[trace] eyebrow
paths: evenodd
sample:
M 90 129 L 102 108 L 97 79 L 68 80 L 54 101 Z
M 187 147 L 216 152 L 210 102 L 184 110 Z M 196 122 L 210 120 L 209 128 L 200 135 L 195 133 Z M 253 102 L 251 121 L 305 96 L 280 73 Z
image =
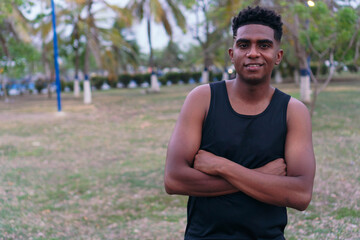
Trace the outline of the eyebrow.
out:
M 258 44 L 262 44 L 266 43 L 273 44 L 273 41 L 272 41 L 268 39 L 262 39 L 257 41 Z M 236 44 L 240 42 L 247 43 L 251 42 L 250 41 L 250 40 L 242 38 L 240 38 L 236 40 Z

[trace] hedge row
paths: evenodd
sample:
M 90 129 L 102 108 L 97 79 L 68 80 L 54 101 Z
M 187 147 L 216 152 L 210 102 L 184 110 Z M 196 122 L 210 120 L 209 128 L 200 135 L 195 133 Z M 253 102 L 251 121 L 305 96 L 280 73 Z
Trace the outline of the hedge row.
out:
M 113 79 L 106 77 L 96 76 L 91 78 L 91 82 L 92 86 L 94 86 L 99 90 L 103 84 L 106 83 L 110 85 L 110 87 L 115 88 L 117 87 L 117 83 L 121 83 L 124 87 L 128 87 L 130 82 L 133 81 L 139 86 L 146 82 L 150 85 L 150 81 L 151 75 L 149 74 L 133 74 L 135 75 L 127 74 L 123 74 L 118 76 L 118 81 L 114 81 Z M 178 73 L 171 72 L 157 78 L 162 85 L 166 85 L 169 81 L 173 84 L 177 84 L 181 81 L 184 83 L 189 83 L 191 79 L 195 82 L 199 83 L 202 73 L 200 72 L 191 72 L 193 73 L 188 72 Z M 222 73 L 211 73 L 209 77 L 210 81 L 220 81 L 222 78 Z
M 136 74 L 132 75 L 128 74 L 123 74 L 118 76 L 117 81 L 113 78 L 97 76 L 91 78 L 91 85 L 97 89 L 101 89 L 102 85 L 106 82 L 112 88 L 116 88 L 118 83 L 122 83 L 123 87 L 128 87 L 130 82 L 133 81 L 139 86 L 146 82 L 150 84 L 151 74 Z M 191 81 L 196 83 L 200 83 L 202 72 L 191 72 L 177 73 L 171 72 L 158 77 L 158 81 L 163 85 L 167 85 L 169 81 L 172 84 L 177 84 L 181 81 L 186 84 Z M 68 88 L 72 92 L 74 88 L 74 81 L 65 81 L 61 80 L 61 91 L 64 91 L 65 88 Z M 222 80 L 222 73 L 214 73 L 210 72 L 209 77 L 210 82 Z M 35 88 L 40 92 L 42 88 L 46 88 L 47 84 L 43 79 L 40 79 L 35 82 Z M 80 81 L 80 88 L 83 89 L 83 81 Z

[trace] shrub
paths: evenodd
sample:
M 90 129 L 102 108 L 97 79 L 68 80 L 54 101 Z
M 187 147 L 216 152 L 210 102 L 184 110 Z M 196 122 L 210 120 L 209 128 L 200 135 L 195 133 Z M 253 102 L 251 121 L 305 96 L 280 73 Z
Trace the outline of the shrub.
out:
M 180 79 L 181 80 L 185 83 L 189 83 L 189 81 L 191 77 L 191 73 L 187 72 L 181 72 L 183 73 L 179 73 Z
M 132 76 L 129 74 L 121 74 L 123 75 L 119 75 L 118 80 L 118 82 L 122 83 L 124 87 L 127 87 L 129 83 L 132 79 Z
M 180 74 L 178 73 L 173 72 L 169 72 L 165 74 L 165 78 L 170 81 L 174 84 L 177 84 L 179 82 L 180 78 Z
M 210 72 L 209 77 L 209 81 L 212 82 L 217 81 L 221 81 L 223 76 L 222 77 L 222 72 L 218 73 L 216 73 Z
M 165 86 L 167 83 L 167 78 L 164 76 L 162 76 L 158 78 L 159 82 L 163 85 Z
M 40 78 L 41 79 L 36 80 L 35 85 L 36 90 L 40 93 L 42 89 L 46 87 L 46 83 L 44 79 Z
M 353 64 L 349 64 L 348 66 L 347 64 L 348 69 L 350 72 L 354 72 L 354 73 L 358 72 L 358 67 L 357 66 Z
M 138 85 L 142 84 L 144 81 L 144 77 L 143 75 L 145 74 L 134 74 L 132 77 L 132 81 L 133 79 L 136 83 Z
M 62 79 L 61 81 L 60 79 L 61 91 L 63 92 L 66 86 L 66 82 Z
M 142 82 L 140 84 L 145 82 L 149 82 L 147 83 L 151 84 L 151 74 L 149 73 L 145 73 L 147 74 L 143 74 L 142 77 Z
M 108 79 L 108 83 L 111 88 L 116 88 L 116 87 L 118 80 L 118 79 L 114 77 L 116 76 L 111 75 L 113 76 L 109 76 Z
M 192 71 L 191 76 L 195 81 L 196 82 L 200 82 L 200 80 L 202 73 L 200 72 L 193 72 Z
M 92 77 L 91 80 L 91 84 L 93 87 L 94 85 L 96 89 L 101 89 L 101 87 L 104 83 L 105 82 L 108 80 L 106 77 L 98 76 L 94 76 L 96 77 Z
M 67 88 L 68 86 L 71 91 L 75 90 L 74 89 L 74 82 L 72 81 L 67 82 L 65 84 Z

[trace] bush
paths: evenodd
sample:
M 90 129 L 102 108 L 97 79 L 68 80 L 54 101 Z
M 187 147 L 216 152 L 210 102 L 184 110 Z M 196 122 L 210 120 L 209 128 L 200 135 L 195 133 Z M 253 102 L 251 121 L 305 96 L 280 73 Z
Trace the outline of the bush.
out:
M 328 67 L 326 65 L 322 65 L 320 68 L 320 75 L 326 75 L 328 72 Z M 318 67 L 316 66 L 311 66 L 310 68 L 314 75 L 317 74 Z
M 159 82 L 163 85 L 165 86 L 167 83 L 167 78 L 164 76 L 162 76 L 158 78 Z
M 40 78 L 41 79 L 36 80 L 35 85 L 36 90 L 40 93 L 42 89 L 46 87 L 46 83 L 44 79 Z
M 107 81 L 110 87 L 112 88 L 116 88 L 116 87 L 118 80 L 119 79 L 117 79 L 113 76 L 109 76 L 108 80 L 107 78 L 108 81 Z
M 121 74 L 123 75 L 119 75 L 118 80 L 118 82 L 122 83 L 124 87 L 127 87 L 129 83 L 132 79 L 132 76 L 129 74 Z
M 170 81 L 174 84 L 177 84 L 179 82 L 180 78 L 180 74 L 175 72 L 169 72 L 165 74 L 165 78 Z
M 190 73 L 191 77 L 196 81 L 194 82 L 200 82 L 200 77 L 201 79 L 202 73 L 200 72 L 194 72 Z
M 145 73 L 147 74 L 143 74 L 142 77 L 142 82 L 139 84 L 146 82 L 150 84 L 151 84 L 151 74 L 149 73 Z
M 217 81 L 221 81 L 223 76 L 222 77 L 223 73 L 222 72 L 218 73 L 216 73 L 210 72 L 209 77 L 209 81 L 212 82 Z
M 94 86 L 95 86 L 95 88 L 99 90 L 104 83 L 107 82 L 108 79 L 106 77 L 98 76 L 94 76 L 96 77 L 92 77 L 91 80 L 91 85 Z
M 65 87 L 68 87 L 72 92 L 74 89 L 74 82 L 72 81 L 67 82 L 65 83 Z
M 66 82 L 64 80 L 60 80 L 61 90 L 61 92 L 63 92 L 66 86 Z
M 183 73 L 179 73 L 180 79 L 181 80 L 185 83 L 189 83 L 189 81 L 191 77 L 191 73 L 187 72 L 181 72 Z
M 144 77 L 143 75 L 145 74 L 136 74 L 132 76 L 132 81 L 133 79 L 136 83 L 138 85 L 142 84 L 144 81 Z
M 348 64 L 350 65 L 347 65 L 349 71 L 354 73 L 358 72 L 358 70 L 357 66 L 353 64 Z

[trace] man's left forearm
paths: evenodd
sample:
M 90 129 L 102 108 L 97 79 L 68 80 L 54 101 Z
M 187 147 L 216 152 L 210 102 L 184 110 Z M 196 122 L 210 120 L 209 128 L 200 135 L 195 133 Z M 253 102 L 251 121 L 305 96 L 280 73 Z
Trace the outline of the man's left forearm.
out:
M 205 151 L 200 151 L 196 157 L 194 167 L 195 168 L 208 174 L 222 177 L 238 189 L 248 195 L 260 201 L 273 205 L 291 207 L 300 210 L 305 210 L 311 200 L 312 190 L 312 185 L 313 179 L 311 175 L 287 176 L 280 176 L 263 173 L 255 170 L 249 169 L 227 159 L 217 156 Z

